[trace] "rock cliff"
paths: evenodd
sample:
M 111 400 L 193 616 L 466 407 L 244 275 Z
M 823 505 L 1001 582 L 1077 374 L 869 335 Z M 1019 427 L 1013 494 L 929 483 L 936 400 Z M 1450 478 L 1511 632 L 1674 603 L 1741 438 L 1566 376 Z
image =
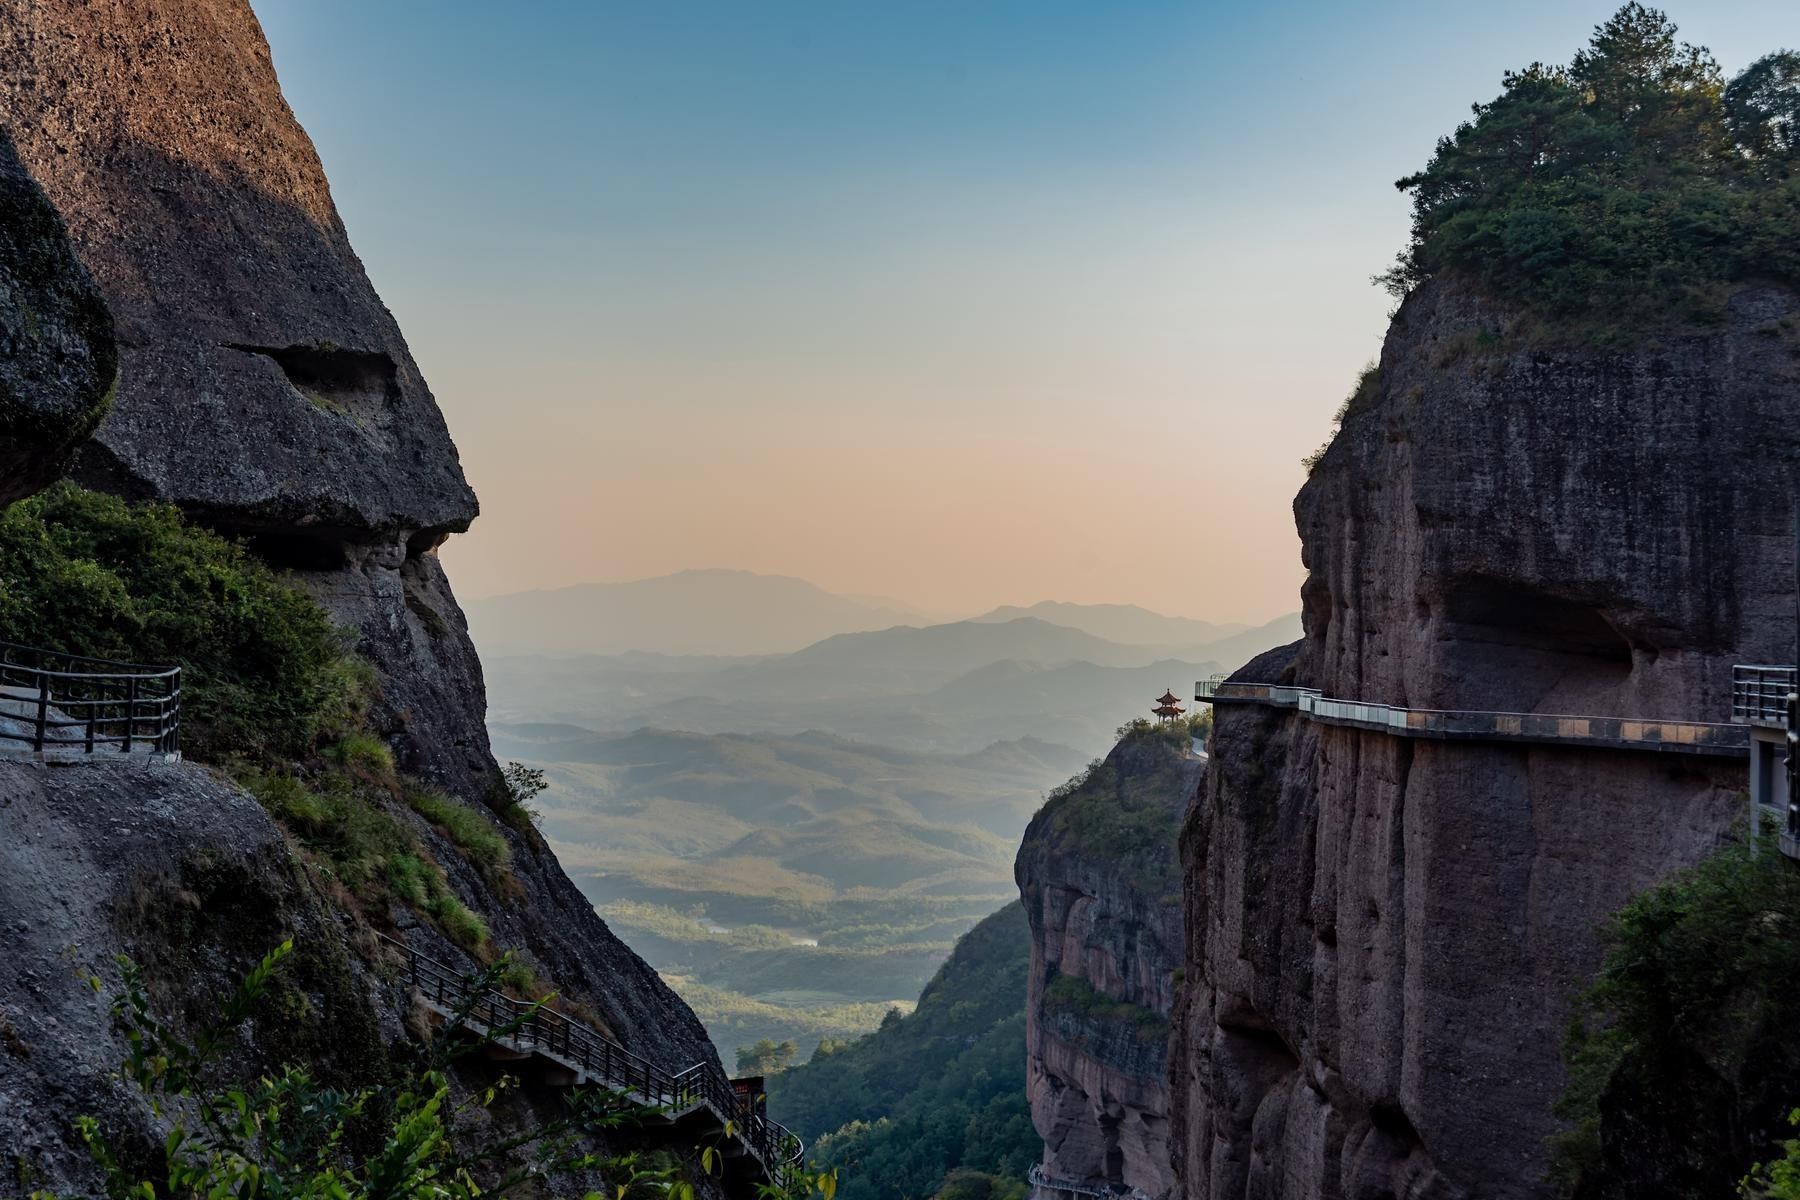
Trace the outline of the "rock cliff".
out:
M 477 513 L 440 412 L 347 240 L 314 151 L 280 95 L 263 35 L 244 0 L 35 0 L 0 6 L 0 122 L 67 229 L 75 257 L 53 245 L 54 215 L 0 146 L 0 205 L 24 218 L 0 231 L 0 317 L 12 352 L 0 366 L 0 397 L 67 418 L 25 456 L 0 449 L 0 499 L 23 495 L 46 482 L 61 446 L 92 428 L 114 369 L 107 308 L 117 323 L 118 382 L 111 409 L 74 460 L 79 481 L 132 498 L 166 499 L 285 569 L 353 630 L 380 678 L 379 722 L 404 771 L 476 804 L 497 800 L 499 779 L 486 739 L 481 669 L 435 549 Z M 0 1126 L 0 1146 L 63 1138 L 64 1165 L 86 1162 L 68 1139 L 68 1118 L 108 1093 L 96 1072 L 116 1047 L 92 1004 L 67 995 L 70 965 L 102 964 L 117 949 L 175 973 L 189 1013 L 205 1008 L 285 931 L 296 932 L 337 982 L 307 995 L 333 1031 L 296 1050 L 308 1063 L 379 1062 L 372 1030 L 393 1034 L 397 1019 L 354 949 L 368 941 L 295 870 L 280 831 L 249 798 L 195 766 L 100 764 L 54 769 L 0 761 L 0 823 L 10 823 L 0 909 L 8 950 L 0 981 L 0 1109 L 37 1117 Z M 510 845 L 511 870 L 495 877 L 474 869 L 443 831 L 400 811 L 498 947 L 517 948 L 569 1001 L 585 1006 L 634 1051 L 676 1069 L 714 1056 L 705 1032 L 686 1005 L 600 921 L 533 829 L 494 824 Z M 137 919 L 146 887 L 195 909 L 152 929 Z M 413 933 L 447 961 L 461 955 L 423 924 Z M 17 280 L 50 269 L 53 280 L 23 293 Z M 405 928 L 412 918 L 399 907 L 377 917 Z M 19 335 L 15 314 L 38 320 Z
M 38 0 L 0 7 L 0 112 L 24 162 L 65 220 L 80 258 L 99 285 L 118 326 L 120 384 L 110 413 L 78 457 L 77 480 L 133 498 L 165 498 L 224 533 L 248 537 L 268 559 L 296 569 L 337 617 L 361 631 L 363 651 L 383 672 L 385 724 L 408 770 L 471 795 L 491 783 L 480 668 L 434 551 L 449 534 L 466 529 L 478 510 L 437 405 L 345 235 L 316 152 L 280 94 L 267 45 L 246 0 Z
M 1099 1187 L 1123 1187 L 1162 1197 L 1173 1186 L 1168 1149 L 1167 1032 L 1182 941 L 1175 840 L 1180 820 L 1204 773 L 1203 762 L 1178 739 L 1152 731 L 1126 736 L 1088 776 L 1050 799 L 1028 827 L 1014 868 L 1033 936 L 1027 994 L 1027 1089 L 1035 1125 L 1045 1144 L 1042 1172 L 1052 1179 Z
M 0 968 L 0 1179 L 57 1195 L 102 1195 L 103 1178 L 75 1133 L 75 1118 L 94 1115 L 129 1169 L 147 1170 L 167 1125 L 117 1074 L 128 1048 L 109 1010 L 108 993 L 120 983 L 114 955 L 127 954 L 141 967 L 159 1017 L 186 1031 L 210 1021 L 248 968 L 285 937 L 296 947 L 243 1039 L 246 1075 L 301 1063 L 326 1086 L 354 1085 L 377 1077 L 407 1039 L 411 990 L 394 959 L 301 869 L 286 839 L 254 799 L 202 767 L 157 759 L 91 760 L 53 767 L 0 757 L 0 925 L 7 951 Z M 627 1041 L 689 1063 L 700 1060 L 693 1032 L 682 1043 L 684 1011 L 649 1012 L 659 992 L 627 977 L 600 1000 L 602 1017 Z M 505 1129 L 560 1113 L 565 1094 L 539 1085 L 527 1072 L 525 1082 L 485 1115 Z M 498 1069 L 465 1058 L 455 1078 L 463 1089 L 492 1083 Z M 416 924 L 405 936 L 448 962 L 456 952 L 426 925 Z
M 58 478 L 75 446 L 89 435 L 104 412 L 116 372 L 116 355 L 111 318 L 97 289 L 76 258 L 61 219 L 19 161 L 8 136 L 0 128 L 0 505 L 15 500 Z
M 1182 833 L 1187 941 L 1172 1056 L 1175 1168 L 1184 1197 L 1544 1196 L 1551 1104 L 1563 1085 L 1559 1048 L 1569 1000 L 1599 964 L 1598 925 L 1635 891 L 1706 852 L 1741 811 L 1747 763 L 1654 752 L 1416 740 L 1314 723 L 1287 709 L 1219 705 L 1208 782 Z M 1294 504 L 1306 567 L 1304 640 L 1243 667 L 1239 679 L 1298 683 L 1336 697 L 1415 707 L 1727 720 L 1732 662 L 1785 661 L 1792 650 L 1792 516 L 1789 502 L 1800 471 L 1800 299 L 1779 290 L 1738 291 L 1723 330 L 1650 339 L 1627 351 L 1558 346 L 1522 318 L 1441 280 L 1421 287 L 1396 313 L 1378 367 Z

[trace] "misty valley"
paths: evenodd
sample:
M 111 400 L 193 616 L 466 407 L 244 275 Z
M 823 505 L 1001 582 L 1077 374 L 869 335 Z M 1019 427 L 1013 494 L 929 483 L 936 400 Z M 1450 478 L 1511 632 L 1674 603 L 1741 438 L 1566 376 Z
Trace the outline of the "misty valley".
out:
M 687 572 L 663 579 L 503 597 L 470 604 L 475 636 L 499 648 L 599 629 L 612 647 L 628 636 L 641 646 L 611 654 L 485 655 L 494 753 L 545 770 L 549 787 L 536 801 L 541 827 L 561 862 L 610 925 L 694 1007 L 727 1063 L 762 1042 L 794 1044 L 784 1062 L 804 1062 L 819 1045 L 873 1031 L 892 1010 L 909 1011 L 960 935 L 1018 895 L 1012 866 L 1021 834 L 1046 795 L 1110 748 L 1119 725 L 1148 714 L 1152 699 L 1297 632 L 1297 615 L 1255 630 L 1162 616 L 1135 607 L 1046 604 L 939 624 L 861 629 L 904 610 L 863 605 L 792 580 L 729 572 Z M 713 648 L 761 649 L 793 637 L 802 613 L 816 641 L 784 653 L 686 655 L 661 652 L 706 629 Z M 565 621 L 558 612 L 579 598 L 579 614 Z

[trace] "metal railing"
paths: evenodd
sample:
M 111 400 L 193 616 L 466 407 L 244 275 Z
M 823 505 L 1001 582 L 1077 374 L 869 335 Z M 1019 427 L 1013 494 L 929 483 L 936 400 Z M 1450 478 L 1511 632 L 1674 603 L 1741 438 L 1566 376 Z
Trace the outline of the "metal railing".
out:
M 1238 701 L 1293 708 L 1322 723 L 1377 730 L 1397 736 L 1470 740 L 1578 744 L 1607 748 L 1657 750 L 1733 757 L 1748 751 L 1748 732 L 1740 724 L 1652 720 L 1569 714 L 1548 714 L 1474 710 L 1424 710 L 1324 697 L 1319 690 L 1285 685 L 1232 681 L 1216 676 L 1196 683 L 1196 701 Z
M 1151 1200 L 1141 1189 L 1126 1189 L 1057 1178 L 1044 1173 L 1040 1164 L 1033 1164 L 1028 1171 L 1028 1181 L 1035 1191 L 1054 1191 L 1069 1194 L 1116 1200 Z
M 0 642 L 0 741 L 28 744 L 38 755 L 48 751 L 90 754 L 98 750 L 177 754 L 181 715 L 181 669 L 175 666 L 146 666 Z
M 1732 720 L 1737 722 L 1786 728 L 1786 698 L 1797 689 L 1797 673 L 1795 667 L 1768 665 L 1736 665 L 1732 674 Z
M 591 1027 L 537 1003 L 517 1001 L 495 989 L 476 990 L 469 978 L 390 937 L 381 939 L 401 953 L 408 965 L 411 983 L 429 1004 L 446 1013 L 464 1012 L 463 1023 L 513 1049 L 540 1052 L 609 1087 L 635 1094 L 650 1106 L 678 1115 L 702 1108 L 710 1109 L 723 1131 L 729 1125 L 732 1137 L 759 1163 L 770 1182 L 786 1187 L 803 1163 L 804 1144 L 797 1136 L 765 1114 L 760 1093 L 744 1096 L 720 1070 L 704 1060 L 674 1074 L 629 1051 Z

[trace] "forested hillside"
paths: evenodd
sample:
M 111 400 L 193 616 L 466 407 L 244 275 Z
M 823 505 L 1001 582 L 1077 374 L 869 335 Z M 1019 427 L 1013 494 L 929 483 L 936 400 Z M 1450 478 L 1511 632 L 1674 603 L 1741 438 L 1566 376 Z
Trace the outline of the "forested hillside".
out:
M 891 1013 L 878 1030 L 848 1045 L 823 1045 L 809 1064 L 770 1078 L 770 1114 L 810 1140 L 821 1165 L 844 1167 L 840 1195 L 847 1200 L 892 1200 L 933 1195 L 953 1170 L 991 1174 L 1007 1182 L 1020 1180 L 1042 1153 L 1025 1098 L 1025 992 L 1031 940 L 1021 904 L 1013 902 L 969 931 L 921 994 L 916 1010 L 906 1017 Z

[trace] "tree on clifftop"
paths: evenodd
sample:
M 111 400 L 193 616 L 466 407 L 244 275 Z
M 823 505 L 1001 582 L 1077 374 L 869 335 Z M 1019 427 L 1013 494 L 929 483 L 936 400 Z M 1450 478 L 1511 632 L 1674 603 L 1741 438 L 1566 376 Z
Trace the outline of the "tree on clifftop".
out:
M 1758 60 L 1727 85 L 1708 50 L 1682 42 L 1665 14 L 1632 2 L 1603 24 L 1566 67 L 1535 64 L 1504 76 L 1501 96 L 1473 107 L 1474 118 L 1440 141 L 1426 169 L 1397 182 L 1413 195 L 1412 240 L 1382 282 L 1399 296 L 1440 273 L 1453 273 L 1545 314 L 1619 323 L 1633 318 L 1701 322 L 1717 319 L 1722 284 L 1760 279 L 1800 286 L 1800 57 L 1785 50 Z

